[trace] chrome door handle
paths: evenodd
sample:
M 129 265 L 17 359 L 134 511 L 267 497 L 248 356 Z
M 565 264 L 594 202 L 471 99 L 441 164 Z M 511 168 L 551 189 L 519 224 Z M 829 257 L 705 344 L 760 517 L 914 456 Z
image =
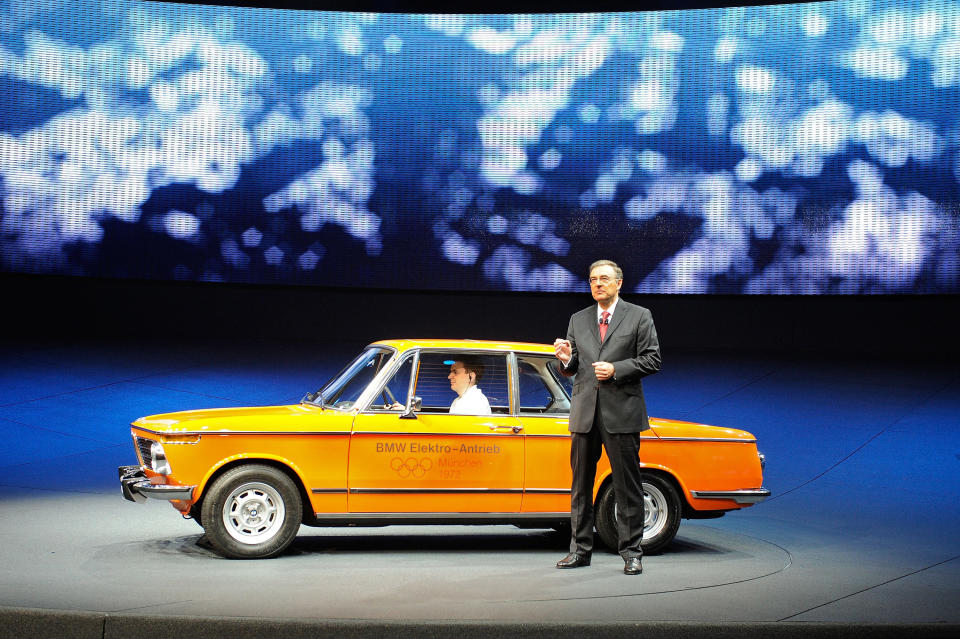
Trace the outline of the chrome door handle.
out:
M 498 425 L 492 424 L 488 426 L 491 431 L 510 429 L 515 434 L 521 433 L 522 426 Z

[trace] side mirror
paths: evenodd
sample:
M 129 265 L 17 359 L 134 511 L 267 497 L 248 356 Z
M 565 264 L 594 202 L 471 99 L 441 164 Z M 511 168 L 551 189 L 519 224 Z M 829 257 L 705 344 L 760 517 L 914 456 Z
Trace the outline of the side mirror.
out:
M 319 391 L 314 391 L 316 392 L 311 392 L 307 394 L 302 398 L 302 402 L 314 403 L 319 396 Z
M 422 398 L 418 397 L 413 397 L 412 402 L 410 402 L 407 409 L 404 413 L 400 415 L 400 419 L 417 419 L 416 415 L 415 413 L 421 410 L 422 404 Z

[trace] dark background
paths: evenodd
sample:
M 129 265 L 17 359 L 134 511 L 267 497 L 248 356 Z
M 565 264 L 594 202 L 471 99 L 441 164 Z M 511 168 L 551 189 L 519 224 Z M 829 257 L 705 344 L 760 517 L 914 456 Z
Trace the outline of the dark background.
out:
M 346 280 L 338 288 L 109 279 L 0 273 L 7 340 L 46 338 L 58 341 L 93 338 L 144 339 L 230 339 L 258 341 L 276 339 L 306 343 L 335 339 L 363 342 L 392 337 L 440 337 L 523 340 L 548 342 L 563 334 L 570 314 L 592 302 L 586 294 L 425 291 L 399 291 L 354 287 Z M 767 352 L 826 359 L 847 355 L 864 355 L 883 359 L 902 358 L 949 359 L 960 354 L 960 296 L 801 296 L 641 295 L 627 293 L 624 298 L 652 309 L 667 364 L 670 351 Z M 318 9 L 481 13 L 486 12 L 572 11 L 578 6 L 569 0 L 556 4 L 533 0 L 444 3 L 434 0 L 323 0 L 309 3 L 302 0 L 210 1 L 206 3 Z M 578 5 L 591 11 L 609 10 L 670 9 L 767 3 L 683 0 L 676 2 L 597 0 Z M 626 272 L 624 291 L 637 285 Z
M 550 342 L 564 333 L 571 313 L 592 303 L 587 294 L 396 291 L 376 289 L 123 280 L 2 273 L 7 339 L 48 338 L 56 341 L 101 338 L 158 340 L 235 338 L 241 348 L 243 341 L 278 340 L 308 343 L 334 339 L 365 342 L 394 337 L 445 337 Z M 886 359 L 923 358 L 948 360 L 960 354 L 960 341 L 957 336 L 960 301 L 957 296 L 682 296 L 626 294 L 624 298 L 652 309 L 667 364 L 670 351 L 761 352 L 829 359 L 844 355 L 866 355 Z

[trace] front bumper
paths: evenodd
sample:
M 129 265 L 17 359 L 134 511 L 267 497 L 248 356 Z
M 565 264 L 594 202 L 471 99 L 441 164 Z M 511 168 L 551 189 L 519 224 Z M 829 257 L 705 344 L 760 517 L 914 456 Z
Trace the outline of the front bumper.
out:
M 123 497 L 131 502 L 143 503 L 148 498 L 189 501 L 192 497 L 195 486 L 187 486 L 152 484 L 140 466 L 119 466 L 118 471 Z

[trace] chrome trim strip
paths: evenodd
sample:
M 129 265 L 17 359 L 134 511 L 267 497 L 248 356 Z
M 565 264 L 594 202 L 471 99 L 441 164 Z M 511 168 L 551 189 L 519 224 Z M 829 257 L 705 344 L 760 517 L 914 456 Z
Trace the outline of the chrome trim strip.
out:
M 349 488 L 349 494 L 511 494 L 522 493 L 524 489 L 501 489 L 479 488 Z
M 507 489 L 466 488 L 462 489 L 430 488 L 423 489 L 419 488 L 374 488 L 370 489 L 362 488 L 314 488 L 310 491 L 315 494 L 368 494 L 372 493 L 389 494 L 429 493 L 433 494 L 456 493 L 492 493 L 496 494 L 505 493 L 553 494 L 571 494 L 571 488 L 543 488 Z
M 498 436 L 497 433 L 434 432 L 386 431 L 246 431 L 228 430 L 206 431 L 156 431 L 140 426 L 131 426 L 136 430 L 158 436 L 184 436 L 271 435 L 337 436 L 360 435 L 387 435 L 422 436 Z M 708 438 L 700 437 L 664 437 L 640 436 L 644 440 L 670 442 L 699 441 L 756 444 L 757 439 Z M 526 434 L 525 437 L 551 438 L 569 438 L 571 434 Z M 163 442 L 173 444 L 194 444 L 198 442 Z M 513 416 L 507 415 L 501 416 L 507 418 Z
M 416 513 L 406 512 L 370 512 L 348 513 L 315 513 L 316 518 L 323 521 L 340 520 L 346 521 L 357 520 L 382 520 L 386 519 L 395 520 L 428 519 L 466 519 L 498 521 L 503 520 L 550 520 L 560 518 L 566 519 L 570 517 L 570 511 L 562 511 L 558 512 L 538 512 L 534 513 L 520 512 L 500 512 L 496 513 L 484 512 L 420 512 Z
M 561 438 L 568 439 L 572 437 L 572 433 L 568 433 L 564 434 L 554 434 L 534 433 L 536 434 L 527 433 L 525 437 L 532 438 Z M 640 438 L 644 441 L 656 441 L 658 438 L 654 436 L 644 435 L 640 434 Z
M 226 435 L 292 435 L 323 436 L 346 436 L 351 434 L 351 431 L 239 431 L 225 430 L 211 431 L 179 431 L 174 432 L 164 431 L 154 431 L 141 426 L 132 425 L 132 428 L 147 433 L 160 436 L 188 436 L 192 435 L 203 436 Z
M 573 435 L 569 432 L 565 434 L 533 434 L 527 433 L 525 437 L 532 438 L 560 438 L 569 439 Z
M 730 438 L 708 437 L 658 437 L 656 438 L 649 438 L 652 440 L 656 439 L 660 441 L 670 442 L 689 441 L 700 441 L 719 442 L 734 443 L 757 444 L 757 439 L 738 439 Z
M 506 360 L 508 379 L 508 410 L 511 416 L 517 417 L 519 407 L 519 378 L 518 374 L 516 353 L 511 351 L 506 355 Z
M 355 431 L 353 435 L 395 436 L 443 437 L 501 437 L 517 435 L 521 433 L 513 433 L 512 431 L 500 432 L 495 431 L 478 433 L 435 432 L 385 431 Z M 513 427 L 512 425 L 497 426 L 500 429 L 509 429 Z
M 502 436 L 515 433 L 497 432 L 481 433 L 452 432 L 375 431 L 231 431 L 227 430 L 215 431 L 178 431 L 174 433 L 162 431 L 155 431 L 137 426 L 137 430 L 157 436 L 189 436 L 268 435 L 340 436 L 359 435 L 384 436 L 457 437 L 481 437 Z M 721 439 L 689 438 L 662 438 L 661 441 L 718 441 L 723 442 L 740 441 L 744 443 L 751 443 L 755 441 Z M 572 434 L 536 434 L 524 433 L 525 437 L 536 438 L 570 438 Z M 161 442 L 165 444 L 195 444 L 199 442 Z M 656 441 L 657 437 L 641 436 L 642 440 Z M 514 426 L 505 425 L 496 427 L 500 429 L 512 429 Z
M 771 490 L 764 488 L 756 488 L 752 489 L 744 489 L 728 491 L 702 491 L 690 490 L 691 494 L 694 498 L 701 499 L 728 499 L 740 504 L 752 504 L 761 502 L 768 498 L 771 494 Z
M 526 488 L 525 492 L 529 494 L 570 494 L 572 489 L 568 488 Z
M 416 348 L 413 353 L 412 359 L 410 380 L 408 384 L 407 405 L 412 407 L 415 402 L 415 398 L 416 384 L 419 378 L 420 360 L 421 351 L 420 348 Z M 415 414 L 415 411 L 411 410 L 410 412 Z

